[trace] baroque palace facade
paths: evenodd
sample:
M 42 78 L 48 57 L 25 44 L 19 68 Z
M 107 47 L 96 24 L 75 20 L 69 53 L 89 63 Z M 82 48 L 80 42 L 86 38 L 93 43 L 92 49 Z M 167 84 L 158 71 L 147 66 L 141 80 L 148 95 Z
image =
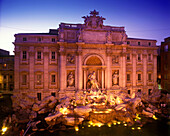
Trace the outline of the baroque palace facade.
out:
M 124 27 L 107 26 L 102 23 L 106 19 L 98 15 L 99 13 L 94 10 L 90 12 L 90 16 L 84 16 L 84 24 L 75 24 L 61 23 L 58 29 L 50 29 L 49 33 L 23 33 L 15 34 L 15 86 L 14 93 L 19 93 L 26 94 L 37 97 L 40 100 L 49 95 L 53 95 L 59 98 L 66 96 L 75 96 L 76 93 L 82 93 L 90 88 L 88 82 L 91 74 L 97 81 L 100 89 L 108 93 L 115 93 L 121 91 L 125 91 L 129 94 L 140 92 L 147 97 L 157 86 L 157 53 L 156 40 L 141 39 L 135 38 L 128 38 Z

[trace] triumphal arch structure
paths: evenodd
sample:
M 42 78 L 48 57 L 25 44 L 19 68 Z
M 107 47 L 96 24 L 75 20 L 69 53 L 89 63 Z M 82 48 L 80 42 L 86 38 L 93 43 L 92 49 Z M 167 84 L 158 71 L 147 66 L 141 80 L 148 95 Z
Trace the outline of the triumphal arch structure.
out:
M 61 23 L 58 29 L 50 29 L 49 33 L 23 33 L 15 34 L 15 88 L 14 93 L 25 93 L 37 97 L 41 99 L 49 95 L 53 95 L 60 98 L 66 96 L 75 96 L 76 94 L 80 94 L 91 88 L 97 88 L 108 93 L 115 93 L 120 91 L 124 91 L 131 95 L 134 92 L 149 95 L 157 86 L 156 80 L 157 78 L 157 53 L 156 40 L 133 38 L 129 38 L 124 27 L 110 26 L 104 25 L 105 18 L 99 16 L 99 12 L 95 10 L 90 12 L 91 15 L 83 16 L 84 22 L 83 24 L 77 24 Z M 97 83 L 93 87 L 89 84 Z

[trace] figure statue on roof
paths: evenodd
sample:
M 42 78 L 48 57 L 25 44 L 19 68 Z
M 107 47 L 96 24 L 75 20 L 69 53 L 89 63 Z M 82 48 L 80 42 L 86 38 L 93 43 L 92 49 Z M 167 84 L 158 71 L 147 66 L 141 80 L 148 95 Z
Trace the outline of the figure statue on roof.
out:
M 105 18 L 98 16 L 99 14 L 100 13 L 95 10 L 90 12 L 90 16 L 83 16 L 82 18 L 86 19 L 84 21 L 84 22 L 87 28 L 88 27 L 96 28 L 101 27 L 102 29 L 103 24 L 103 20 L 105 20 Z

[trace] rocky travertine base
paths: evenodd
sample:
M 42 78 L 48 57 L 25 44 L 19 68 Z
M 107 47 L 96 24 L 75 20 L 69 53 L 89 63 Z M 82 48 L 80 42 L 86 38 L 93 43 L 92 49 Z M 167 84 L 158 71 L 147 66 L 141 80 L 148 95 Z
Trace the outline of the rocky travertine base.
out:
M 32 97 L 25 95 L 24 96 L 20 94 L 12 96 L 13 107 L 15 114 L 13 114 L 12 119 L 19 123 L 22 122 L 26 122 L 31 121 L 28 126 L 31 126 L 33 131 L 35 131 L 41 128 L 46 129 L 50 129 L 57 125 L 62 126 L 62 129 L 66 129 L 67 126 L 76 126 L 81 124 L 85 120 L 89 120 L 94 123 L 101 123 L 103 124 L 113 122 L 114 120 L 126 122 L 127 124 L 132 125 L 136 123 L 136 122 L 141 125 L 145 124 L 141 120 L 141 116 L 157 119 L 158 118 L 154 115 L 158 113 L 161 114 L 161 108 L 159 107 L 159 103 L 161 100 L 161 96 L 159 90 L 153 94 L 148 98 L 144 97 L 143 99 L 140 94 L 133 94 L 130 96 L 123 92 L 119 92 L 118 94 L 110 94 L 108 95 L 99 90 L 100 91 L 94 91 L 90 90 L 84 92 L 83 96 L 73 98 L 65 97 L 59 100 L 52 96 L 45 97 L 42 101 L 38 101 L 37 98 Z

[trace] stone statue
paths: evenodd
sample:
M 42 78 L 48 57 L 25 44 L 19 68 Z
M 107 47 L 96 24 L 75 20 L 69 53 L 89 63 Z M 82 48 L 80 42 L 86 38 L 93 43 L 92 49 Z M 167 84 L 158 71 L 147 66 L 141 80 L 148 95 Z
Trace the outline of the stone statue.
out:
M 106 41 L 107 43 L 111 43 L 112 39 L 112 35 L 111 32 L 107 32 L 106 37 Z
M 73 55 L 69 54 L 67 56 L 67 63 L 74 64 L 75 62 L 75 57 Z
M 124 33 L 123 31 L 122 36 L 121 42 L 124 42 L 126 40 L 127 36 L 125 32 Z
M 103 20 L 104 20 L 106 19 L 101 16 L 98 20 L 98 27 L 101 27 L 102 29 L 103 24 Z
M 60 41 L 64 41 L 64 33 L 63 29 L 60 29 L 59 32 L 60 37 Z
M 82 29 L 79 29 L 78 34 L 77 32 L 77 37 L 78 41 L 82 41 L 83 40 Z
M 118 85 L 118 78 L 119 76 L 117 71 L 116 70 L 112 76 L 112 81 L 113 85 Z
M 93 72 L 88 75 L 88 82 L 90 83 L 91 87 L 91 89 L 98 89 L 99 91 L 99 84 L 96 79 L 96 75 L 94 70 Z
M 67 81 L 68 87 L 73 86 L 74 86 L 74 76 L 72 71 L 68 74 Z
M 95 28 L 102 27 L 103 25 L 103 20 L 104 20 L 106 19 L 101 16 L 98 16 L 99 14 L 100 13 L 95 10 L 90 12 L 90 16 L 85 16 L 81 17 L 84 18 L 84 22 L 86 27 L 90 27 Z

